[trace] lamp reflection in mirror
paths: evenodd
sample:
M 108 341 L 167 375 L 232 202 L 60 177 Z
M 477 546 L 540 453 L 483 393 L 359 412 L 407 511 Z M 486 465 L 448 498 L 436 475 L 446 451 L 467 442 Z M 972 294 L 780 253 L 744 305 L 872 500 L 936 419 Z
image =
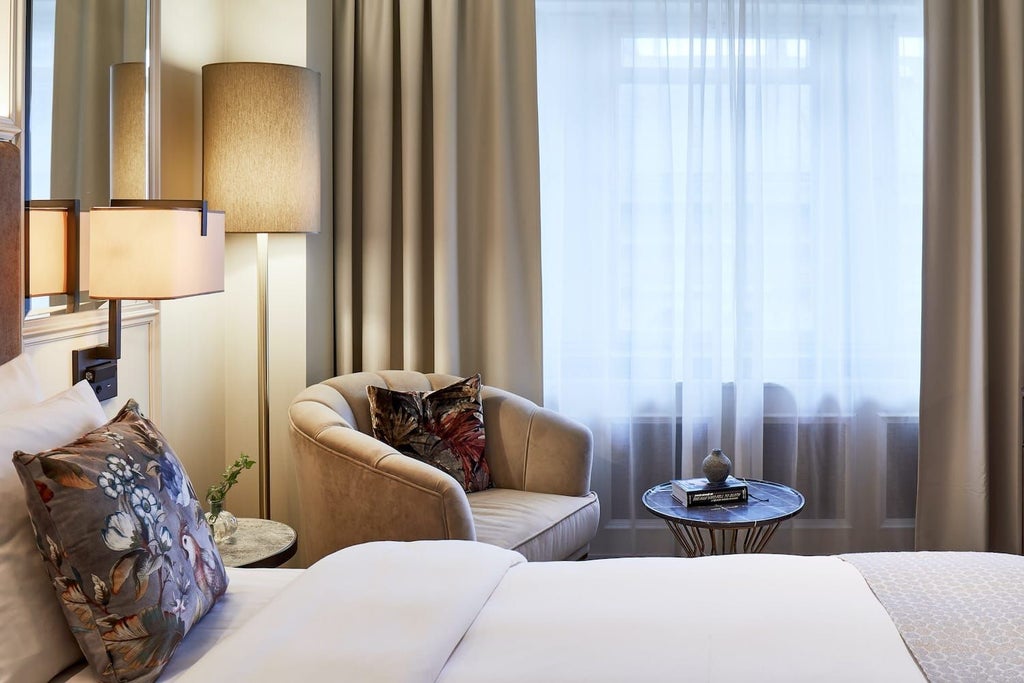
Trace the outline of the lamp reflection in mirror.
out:
M 77 303 L 79 280 L 78 268 L 79 238 L 79 202 L 75 200 L 33 200 L 26 203 L 25 218 L 25 290 L 26 294 L 25 311 L 29 312 L 31 297 L 65 295 L 67 312 L 74 312 Z
M 147 170 L 148 166 L 147 153 L 146 80 L 145 64 L 141 62 L 127 62 L 110 65 L 110 196 L 117 199 L 146 196 L 148 187 Z
M 121 301 L 127 299 L 173 299 L 223 291 L 224 275 L 224 212 L 207 211 L 205 202 L 184 200 L 133 200 L 117 202 L 111 207 L 96 207 L 90 213 L 90 297 L 108 300 L 108 344 L 73 351 L 74 381 L 89 380 L 101 401 L 117 395 L 116 361 L 120 358 L 121 340 Z
M 320 209 L 320 74 L 310 69 L 291 65 L 253 62 L 212 63 L 203 66 L 203 196 L 212 206 L 226 210 L 228 233 L 256 233 L 257 303 L 257 349 L 259 513 L 262 518 L 270 519 L 270 424 L 268 385 L 268 233 L 319 233 Z

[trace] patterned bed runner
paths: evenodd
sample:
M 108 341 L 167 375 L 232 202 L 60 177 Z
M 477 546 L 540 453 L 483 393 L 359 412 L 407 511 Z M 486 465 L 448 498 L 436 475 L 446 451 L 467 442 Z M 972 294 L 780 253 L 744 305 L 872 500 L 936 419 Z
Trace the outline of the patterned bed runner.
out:
M 858 569 L 897 627 L 908 648 L 929 680 L 934 683 L 949 681 L 979 682 L 1024 681 L 1024 569 L 1024 557 L 992 553 L 908 552 L 849 554 L 839 556 Z

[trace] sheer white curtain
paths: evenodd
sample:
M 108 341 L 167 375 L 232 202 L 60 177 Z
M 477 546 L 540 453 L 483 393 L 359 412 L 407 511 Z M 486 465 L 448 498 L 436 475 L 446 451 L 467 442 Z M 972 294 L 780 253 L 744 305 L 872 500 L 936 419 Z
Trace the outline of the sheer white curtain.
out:
M 700 462 L 711 448 L 722 447 L 733 460 L 737 475 L 790 483 L 807 497 L 807 508 L 768 547 L 777 551 L 820 552 L 913 547 L 920 343 L 923 54 L 921 1 L 537 0 L 543 262 L 545 404 L 588 423 L 595 435 L 594 484 L 602 499 L 602 529 L 591 550 L 594 555 L 663 553 L 672 549 L 671 535 L 640 503 L 644 489 L 673 477 L 700 476 Z

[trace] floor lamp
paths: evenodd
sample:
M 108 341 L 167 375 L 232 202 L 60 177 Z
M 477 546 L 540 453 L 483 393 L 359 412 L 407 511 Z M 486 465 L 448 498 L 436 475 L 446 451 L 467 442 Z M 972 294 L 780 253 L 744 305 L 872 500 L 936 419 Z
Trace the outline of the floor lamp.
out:
M 320 146 L 319 139 L 320 77 L 317 72 L 301 67 L 269 63 L 235 62 L 210 64 L 203 67 L 203 195 L 210 207 L 225 211 L 227 233 L 255 233 L 257 250 L 257 335 L 259 515 L 270 519 L 270 478 L 267 319 L 268 233 L 319 232 L 320 204 Z

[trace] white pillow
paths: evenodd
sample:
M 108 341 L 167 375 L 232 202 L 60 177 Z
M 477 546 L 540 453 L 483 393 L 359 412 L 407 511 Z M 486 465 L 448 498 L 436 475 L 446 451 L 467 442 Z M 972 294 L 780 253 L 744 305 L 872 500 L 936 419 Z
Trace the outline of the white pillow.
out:
M 47 681 L 83 656 L 70 631 L 36 546 L 22 486 L 12 462 L 13 453 L 18 450 L 33 453 L 66 445 L 85 433 L 106 423 L 107 419 L 91 387 L 84 381 L 36 405 L 0 413 L 0 616 L 0 683 L 27 681 Z
M 24 353 L 0 366 L 0 413 L 36 404 L 42 400 L 42 392 L 34 369 L 28 356 Z

